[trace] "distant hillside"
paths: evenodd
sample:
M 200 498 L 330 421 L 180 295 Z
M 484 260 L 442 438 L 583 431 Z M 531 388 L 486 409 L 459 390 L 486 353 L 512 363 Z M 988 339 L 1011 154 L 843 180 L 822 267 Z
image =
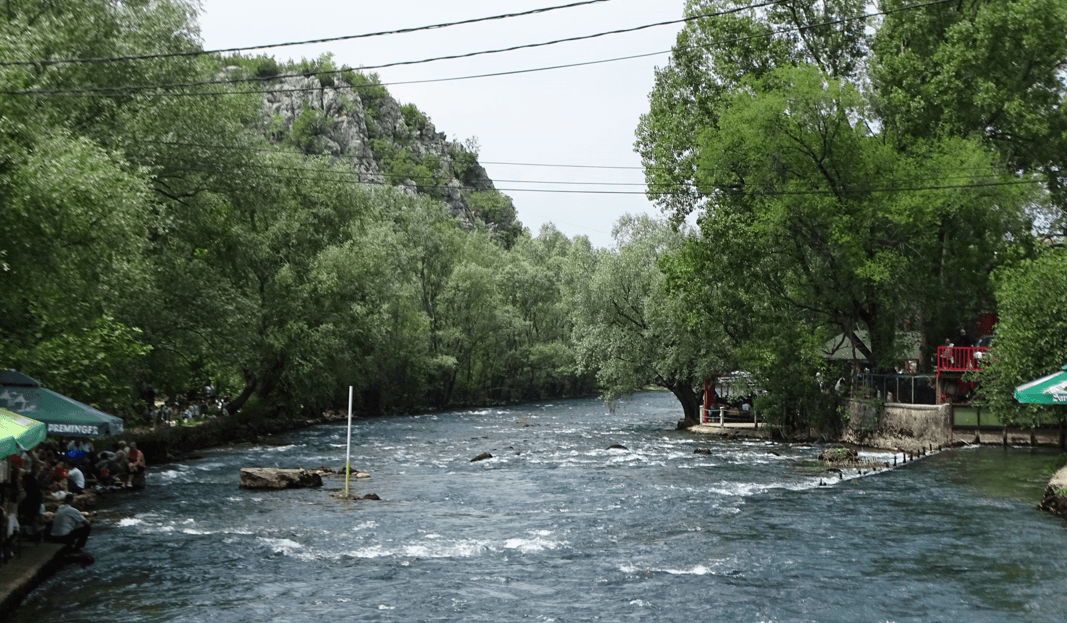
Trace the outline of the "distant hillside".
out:
M 256 59 L 234 58 L 225 71 L 227 75 L 242 74 L 263 77 L 268 90 L 262 107 L 267 134 L 272 142 L 294 146 L 309 155 L 328 155 L 351 164 L 361 183 L 391 185 L 443 201 L 449 211 L 467 229 L 482 221 L 491 231 L 500 232 L 503 243 L 509 244 L 521 230 L 511 199 L 495 190 L 493 183 L 478 160 L 472 144 L 449 139 L 413 104 L 400 105 L 378 81 L 375 75 L 366 76 L 353 70 L 319 72 L 316 76 L 314 69 L 331 68 L 329 56 L 311 62 L 312 70 L 302 77 L 275 77 L 280 73 L 294 73 L 292 69 L 278 67 L 272 59 L 261 57 Z

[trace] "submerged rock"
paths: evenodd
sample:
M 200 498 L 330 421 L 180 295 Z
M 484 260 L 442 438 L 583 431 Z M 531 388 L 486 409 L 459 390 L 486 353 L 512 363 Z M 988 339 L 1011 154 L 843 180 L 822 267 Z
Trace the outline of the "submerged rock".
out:
M 493 456 L 488 452 L 484 452 L 473 458 L 470 462 L 475 462 L 493 458 Z
M 699 447 L 694 450 L 694 454 L 710 455 L 711 454 L 711 450 L 709 448 Z
M 620 444 L 611 444 L 607 449 L 629 450 L 628 449 L 627 447 Z
M 281 489 L 322 487 L 323 483 L 320 474 L 302 469 L 255 468 L 240 468 L 240 489 L 267 489 L 274 490 Z

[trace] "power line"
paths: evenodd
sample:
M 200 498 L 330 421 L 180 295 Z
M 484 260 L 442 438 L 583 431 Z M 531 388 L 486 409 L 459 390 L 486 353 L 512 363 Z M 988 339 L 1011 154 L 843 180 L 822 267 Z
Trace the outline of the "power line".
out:
M 517 70 L 441 78 L 343 86 L 339 89 L 357 90 L 368 88 L 446 82 L 548 71 L 628 60 L 672 53 L 673 49 L 655 52 L 597 60 Z M 715 46 L 738 42 L 849 22 L 947 3 L 954 0 L 933 0 L 925 3 L 906 6 L 895 9 L 870 13 L 852 18 L 845 18 L 800 26 L 779 29 L 774 31 L 720 40 L 689 49 L 703 49 Z M 27 96 L 88 96 L 115 97 L 128 92 L 142 93 L 153 88 L 163 88 L 169 85 L 148 85 L 137 87 L 114 87 L 41 90 L 0 91 L 0 95 Z M 297 87 L 282 89 L 257 89 L 237 91 L 211 91 L 154 93 L 149 95 L 182 97 L 191 96 L 228 96 L 254 94 L 304 92 L 318 90 L 322 87 Z M 226 84 L 217 81 L 208 84 Z M 315 72 L 321 74 L 338 72 Z M 428 60 L 414 62 L 431 62 Z
M 609 0 L 584 0 L 579 2 L 524 11 L 422 26 L 352 35 L 242 47 L 225 48 L 210 50 L 192 50 L 180 52 L 88 58 L 42 59 L 23 61 L 0 61 L 0 66 L 46 66 L 62 64 L 83 64 L 116 62 L 181 57 L 189 57 L 314 44 L 409 33 L 511 18 L 520 17 L 611 1 Z
M 489 164 L 496 165 L 560 168 L 598 169 L 613 170 L 671 170 L 667 167 L 620 166 L 614 165 L 591 165 L 556 163 L 535 163 L 492 161 L 477 161 L 479 165 Z M 209 144 L 180 141 L 167 141 L 140 139 L 137 144 L 155 144 L 179 147 L 195 147 L 208 149 L 231 150 L 243 151 L 252 149 L 258 153 L 283 153 L 278 149 L 268 149 L 250 146 L 240 146 Z M 985 171 L 989 168 L 984 166 L 976 165 L 972 166 L 927 168 L 926 172 Z M 925 178 L 910 178 L 913 179 L 962 179 L 958 177 L 951 177 L 938 176 Z M 273 168 L 282 168 L 274 165 L 251 164 L 247 166 Z M 313 169 L 317 171 L 330 171 L 326 169 Z M 697 172 L 705 169 L 696 167 Z M 497 181 L 513 181 L 511 180 L 493 180 Z M 293 170 L 297 167 L 287 167 Z
M 837 194 L 864 194 L 917 192 L 1041 184 L 1041 179 L 973 182 L 962 184 L 943 184 L 923 186 L 898 186 L 843 189 L 837 193 L 830 190 L 746 190 L 745 194 L 752 196 L 833 196 Z M 276 167 L 269 165 L 259 165 L 252 168 L 305 171 L 317 174 L 310 176 L 302 175 L 258 174 L 261 178 L 311 182 L 343 182 L 350 181 L 361 184 L 383 186 L 401 186 L 387 181 L 363 180 L 359 171 L 332 171 L 324 169 L 308 169 L 300 167 Z M 515 192 L 571 194 L 618 195 L 648 195 L 661 196 L 671 194 L 672 190 L 625 191 L 619 190 L 501 188 L 488 189 L 466 186 L 451 186 L 446 188 L 463 191 L 480 192 L 491 190 L 499 192 Z M 221 173 L 218 169 L 191 167 L 175 170 L 188 172 Z M 726 191 L 734 190 L 730 185 L 715 186 L 715 190 Z M 681 184 L 680 188 L 699 190 L 697 185 Z M 441 179 L 419 177 L 418 179 L 434 181 L 445 181 Z M 557 183 L 553 182 L 522 182 L 527 183 Z
M 561 39 L 529 44 L 407 61 L 402 61 L 362 67 L 359 70 L 370 70 L 421 64 L 446 60 L 456 60 L 478 56 L 516 51 L 596 38 L 617 34 L 633 32 L 650 28 L 688 22 L 710 17 L 720 16 L 781 3 L 785 0 L 768 0 L 760 3 L 673 20 Z M 42 95 L 85 94 L 136 93 L 157 89 L 171 89 L 215 85 L 230 85 L 246 83 L 263 82 L 263 78 L 254 77 L 222 80 L 209 80 L 180 83 L 170 83 L 151 85 L 125 85 L 121 87 L 91 87 L 75 89 L 59 89 L 48 91 L 0 91 L 2 95 Z M 341 70 L 313 71 L 294 74 L 280 74 L 270 79 L 278 79 L 342 74 L 353 69 L 339 69 Z M 375 86 L 386 86 L 384 83 L 374 85 L 354 85 L 350 88 L 367 88 Z M 265 92 L 285 92 L 285 90 L 267 90 L 263 91 L 243 91 L 243 93 Z M 402 84 L 420 83 L 424 81 L 410 81 Z M 439 82 L 445 79 L 438 79 L 425 82 Z M 937 0 L 937 4 L 951 0 Z M 804 27 L 810 28 L 818 25 Z

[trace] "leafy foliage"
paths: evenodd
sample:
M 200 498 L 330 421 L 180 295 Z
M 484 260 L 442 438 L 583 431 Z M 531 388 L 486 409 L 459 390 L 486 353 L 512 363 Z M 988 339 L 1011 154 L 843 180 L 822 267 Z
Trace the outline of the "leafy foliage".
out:
M 1056 371 L 1067 363 L 1067 274 L 1067 253 L 1061 247 L 1046 250 L 1037 257 L 1000 270 L 996 276 L 996 295 L 1000 318 L 995 330 L 992 361 L 980 374 L 979 397 L 1001 416 L 1002 421 L 1029 426 L 1056 421 L 1067 422 L 1067 414 L 1062 407 L 1018 404 L 1012 399 L 1014 387 Z

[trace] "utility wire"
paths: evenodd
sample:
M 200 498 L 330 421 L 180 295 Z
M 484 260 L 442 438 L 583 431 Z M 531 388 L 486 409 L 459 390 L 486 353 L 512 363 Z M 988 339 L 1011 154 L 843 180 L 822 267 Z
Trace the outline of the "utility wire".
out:
M 541 8 L 525 11 L 408 28 L 352 35 L 242 47 L 225 48 L 210 50 L 193 50 L 178 52 L 108 57 L 53 59 L 41 59 L 22 61 L 0 61 L 0 66 L 48 66 L 62 64 L 81 64 L 102 63 L 209 55 L 323 43 L 417 32 L 532 15 L 606 2 L 611 0 L 586 0 L 568 4 Z
M 249 162 L 240 166 L 255 169 L 301 171 L 322 175 L 342 176 L 346 178 L 352 175 L 361 176 L 361 172 L 308 166 L 289 166 Z M 493 178 L 492 183 L 546 184 L 569 185 L 626 186 L 648 186 L 647 182 L 627 182 L 528 180 Z M 505 163 L 514 165 L 529 166 L 574 168 L 642 170 L 642 167 L 624 167 L 587 165 L 515 163 Z M 962 174 L 952 175 L 908 176 L 911 181 L 974 180 L 975 175 Z M 988 167 L 972 166 L 925 169 L 929 172 L 947 172 L 988 171 Z M 150 143 L 181 146 L 193 146 L 209 148 L 219 147 L 223 149 L 240 150 L 245 148 L 226 146 L 220 146 L 162 141 L 142 141 L 142 143 Z M 692 182 L 668 182 L 652 185 L 656 188 L 697 188 L 701 184 Z M 448 179 L 434 176 L 408 176 L 411 181 Z M 710 185 L 715 188 L 732 188 L 731 184 L 718 183 Z M 256 153 L 286 153 L 273 150 L 256 149 Z M 750 190 L 754 185 L 748 184 L 743 187 Z M 214 171 L 217 169 L 202 169 L 206 171 Z M 1000 180 L 1000 175 L 992 178 Z M 977 177 L 990 177 L 983 175 Z
M 615 62 L 672 53 L 673 49 L 655 52 L 582 62 L 517 70 L 441 78 L 342 86 L 338 89 L 360 90 L 378 87 L 436 83 L 539 72 Z M 763 33 L 725 39 L 698 46 L 692 46 L 688 49 L 705 49 L 710 47 L 821 27 L 884 16 L 908 10 L 917 9 L 948 3 L 955 0 L 933 0 L 924 3 L 905 6 L 890 10 L 874 12 L 851 18 L 844 18 L 800 26 L 785 28 Z M 66 96 L 89 96 L 114 97 L 128 93 L 143 93 L 147 90 L 178 85 L 156 85 L 43 90 L 0 91 L 0 95 L 61 97 Z M 281 89 L 255 89 L 243 90 L 152 93 L 151 96 L 228 96 L 254 94 L 305 92 L 319 90 L 323 87 L 297 87 Z M 411 61 L 406 64 L 424 63 L 439 59 L 425 59 L 421 61 Z M 330 73 L 339 73 L 347 70 L 340 70 L 336 72 L 310 72 L 316 75 Z M 225 81 L 204 82 L 204 84 L 226 84 Z
M 684 23 L 710 17 L 715 17 L 778 4 L 785 0 L 768 0 L 764 2 L 699 15 L 592 34 L 522 45 L 407 61 L 403 61 L 360 67 L 360 71 L 421 64 L 446 60 L 454 60 L 548 46 L 643 30 L 655 27 Z M 247 83 L 263 82 L 264 78 L 253 77 L 237 79 L 210 80 L 150 85 L 125 85 L 121 87 L 92 87 L 72 90 L 34 91 L 2 91 L 0 94 L 14 95 L 31 94 L 100 93 L 105 94 L 117 91 L 122 92 L 138 92 L 157 89 L 173 89 L 213 85 L 229 85 Z M 339 69 L 341 70 L 313 71 L 272 76 L 271 81 L 287 78 L 342 74 L 354 69 Z M 938 0 L 938 2 L 946 2 L 950 0 Z
M 923 192 L 927 191 L 950 190 L 1041 184 L 1043 180 L 1031 179 L 1029 180 L 1018 180 L 975 182 L 960 184 L 944 184 L 920 186 L 873 187 L 845 189 L 840 193 L 849 194 Z M 310 182 L 342 182 L 351 181 L 362 184 L 384 186 L 400 186 L 387 181 L 363 180 L 359 172 L 335 171 L 320 169 L 308 171 L 321 175 L 286 175 L 270 173 L 257 173 L 260 178 Z M 487 190 L 494 190 L 498 192 L 516 192 L 615 195 L 669 195 L 672 190 L 624 191 L 578 189 L 482 188 L 466 186 L 452 186 L 447 188 L 463 191 L 483 192 Z M 743 193 L 754 196 L 832 196 L 838 194 L 830 190 L 752 190 L 745 188 Z M 217 169 L 193 167 L 186 167 L 173 171 L 212 173 L 221 173 Z M 731 185 L 721 185 L 714 188 L 721 191 L 736 191 Z M 273 167 L 283 170 L 308 170 L 301 167 Z M 697 185 L 678 185 L 687 189 L 698 189 Z M 419 177 L 431 181 L 445 181 Z M 265 165 L 258 168 L 273 168 Z
M 591 165 L 552 163 L 536 163 L 489 161 L 477 161 L 479 165 L 489 164 L 496 165 L 560 168 L 598 169 L 611 170 L 672 170 L 668 167 L 617 166 L 613 165 Z M 178 141 L 163 141 L 142 139 L 137 144 L 155 144 L 179 147 L 194 147 L 208 149 L 247 151 L 252 149 L 258 153 L 283 153 L 276 149 L 267 149 L 249 146 L 220 145 Z M 989 167 L 973 166 L 929 168 L 923 169 L 928 172 L 986 171 Z M 275 165 L 265 165 L 258 164 L 249 166 L 281 168 Z M 911 178 L 914 179 L 947 179 L 941 176 L 926 178 Z M 315 169 L 315 171 L 330 171 L 327 169 Z M 696 167 L 697 171 L 704 170 L 700 167 Z

